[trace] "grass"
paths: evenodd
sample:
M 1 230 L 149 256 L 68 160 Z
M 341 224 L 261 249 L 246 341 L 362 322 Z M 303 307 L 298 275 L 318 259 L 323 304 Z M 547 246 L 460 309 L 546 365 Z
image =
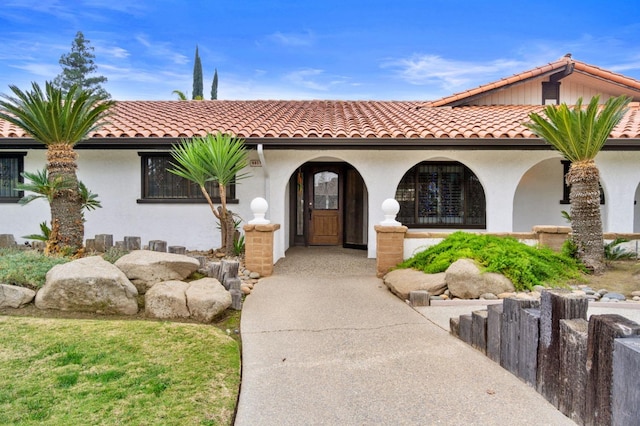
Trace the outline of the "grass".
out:
M 535 285 L 559 285 L 566 284 L 569 280 L 582 278 L 584 269 L 579 262 L 572 258 L 555 252 L 545 247 L 532 247 L 522 243 L 511 237 L 502 237 L 455 232 L 441 242 L 417 254 L 399 265 L 398 268 L 413 268 L 429 273 L 443 272 L 455 261 L 464 258 L 473 259 L 487 272 L 499 273 L 509 278 L 517 290 L 532 290 Z
M 61 319 L 0 316 L 0 424 L 27 425 L 109 424 L 162 425 L 224 425 L 232 422 L 240 381 L 240 363 L 239 344 L 223 331 L 209 325 L 147 321 Z

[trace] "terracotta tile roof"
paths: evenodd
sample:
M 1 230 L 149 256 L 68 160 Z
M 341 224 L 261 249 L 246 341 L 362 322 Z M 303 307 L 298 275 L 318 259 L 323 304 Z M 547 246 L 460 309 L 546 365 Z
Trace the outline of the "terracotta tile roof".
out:
M 453 106 L 466 99 L 502 88 L 534 78 L 546 75 L 552 74 L 568 67 L 573 67 L 573 71 L 577 71 L 622 85 L 632 89 L 640 91 L 640 81 L 634 79 L 626 76 L 572 59 L 570 55 L 567 55 L 554 62 L 493 82 L 468 90 L 461 92 L 433 101 L 426 102 L 426 106 L 438 107 L 441 106 Z
M 90 139 L 115 142 L 119 139 L 157 138 L 168 142 L 218 131 L 226 132 L 248 139 L 268 139 L 297 140 L 302 143 L 323 143 L 317 140 L 388 140 L 390 146 L 402 140 L 437 139 L 512 139 L 535 138 L 523 125 L 531 111 L 540 112 L 543 107 L 526 105 L 443 107 L 424 107 L 422 102 L 382 101 L 220 101 L 117 101 L 109 123 L 91 135 Z M 611 137 L 620 139 L 640 138 L 640 105 L 634 103 L 622 121 L 612 133 Z M 28 138 L 23 131 L 0 119 L 0 146 L 11 140 Z

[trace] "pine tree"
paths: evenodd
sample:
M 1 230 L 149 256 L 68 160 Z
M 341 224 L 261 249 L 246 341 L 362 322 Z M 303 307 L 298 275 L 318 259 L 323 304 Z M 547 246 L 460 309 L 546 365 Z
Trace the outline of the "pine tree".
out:
M 211 92 L 211 100 L 216 100 L 218 97 L 218 93 L 217 95 L 218 89 L 218 76 L 217 69 L 215 69 L 212 85 Z
M 73 85 L 77 86 L 82 90 L 92 91 L 95 94 L 106 99 L 110 98 L 110 94 L 100 85 L 107 82 L 107 78 L 103 76 L 99 76 L 89 77 L 89 75 L 95 73 L 97 68 L 94 62 L 94 48 L 89 45 L 90 41 L 86 39 L 81 31 L 78 31 L 75 38 L 72 43 L 71 52 L 67 54 L 62 55 L 59 62 L 62 67 L 62 72 L 57 76 L 53 82 L 54 86 L 60 89 L 66 94 Z
M 198 48 L 196 45 L 195 59 L 194 63 L 193 78 L 193 84 L 192 99 L 203 99 L 203 81 L 202 66 L 201 61 L 199 55 Z

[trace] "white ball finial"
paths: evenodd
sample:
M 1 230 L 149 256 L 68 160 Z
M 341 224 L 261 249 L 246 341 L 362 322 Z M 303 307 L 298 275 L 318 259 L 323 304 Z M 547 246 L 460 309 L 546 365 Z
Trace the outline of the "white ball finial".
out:
M 399 203 L 394 199 L 386 199 L 382 204 L 382 208 L 384 215 L 385 219 L 379 225 L 388 226 L 401 226 L 401 223 L 395 220 L 395 218 L 400 209 Z
M 268 209 L 268 203 L 264 198 L 258 197 L 254 199 L 250 204 L 250 208 L 254 215 L 254 219 L 251 220 L 247 223 L 252 224 L 268 224 L 271 222 L 265 218 L 265 214 Z

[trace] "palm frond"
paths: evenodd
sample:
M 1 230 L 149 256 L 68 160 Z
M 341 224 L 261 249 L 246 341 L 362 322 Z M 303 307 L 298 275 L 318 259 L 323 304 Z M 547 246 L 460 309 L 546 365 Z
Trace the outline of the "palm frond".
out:
M 599 104 L 599 96 L 593 96 L 585 110 L 582 103 L 582 98 L 578 99 L 574 107 L 570 109 L 566 104 L 544 107 L 544 117 L 534 112 L 529 115 L 531 122 L 523 124 L 536 135 L 546 141 L 562 154 L 568 160 L 572 162 L 591 160 L 598 154 L 606 142 L 611 132 L 625 114 L 631 98 L 624 96 L 609 98 L 602 109 Z
M 80 89 L 76 86 L 71 87 L 67 93 L 63 94 L 62 89 L 54 87 L 52 83 L 47 82 L 44 93 L 37 83 L 33 82 L 31 91 L 23 91 L 13 85 L 9 86 L 14 96 L 1 95 L 0 106 L 0 118 L 5 120 L 21 128 L 36 140 L 46 145 L 63 143 L 74 145 L 87 137 L 89 133 L 103 125 L 114 102 L 106 99 L 90 91 Z
M 39 170 L 34 173 L 26 172 L 22 172 L 21 175 L 25 181 L 24 183 L 19 183 L 16 185 L 16 189 L 22 191 L 28 191 L 34 193 L 26 195 L 21 199 L 19 200 L 19 204 L 24 205 L 29 203 L 37 199 L 46 199 L 50 204 L 58 190 L 59 191 L 72 188 L 73 184 L 67 180 L 60 176 L 50 180 L 47 170 L 43 169 L 44 170 Z

